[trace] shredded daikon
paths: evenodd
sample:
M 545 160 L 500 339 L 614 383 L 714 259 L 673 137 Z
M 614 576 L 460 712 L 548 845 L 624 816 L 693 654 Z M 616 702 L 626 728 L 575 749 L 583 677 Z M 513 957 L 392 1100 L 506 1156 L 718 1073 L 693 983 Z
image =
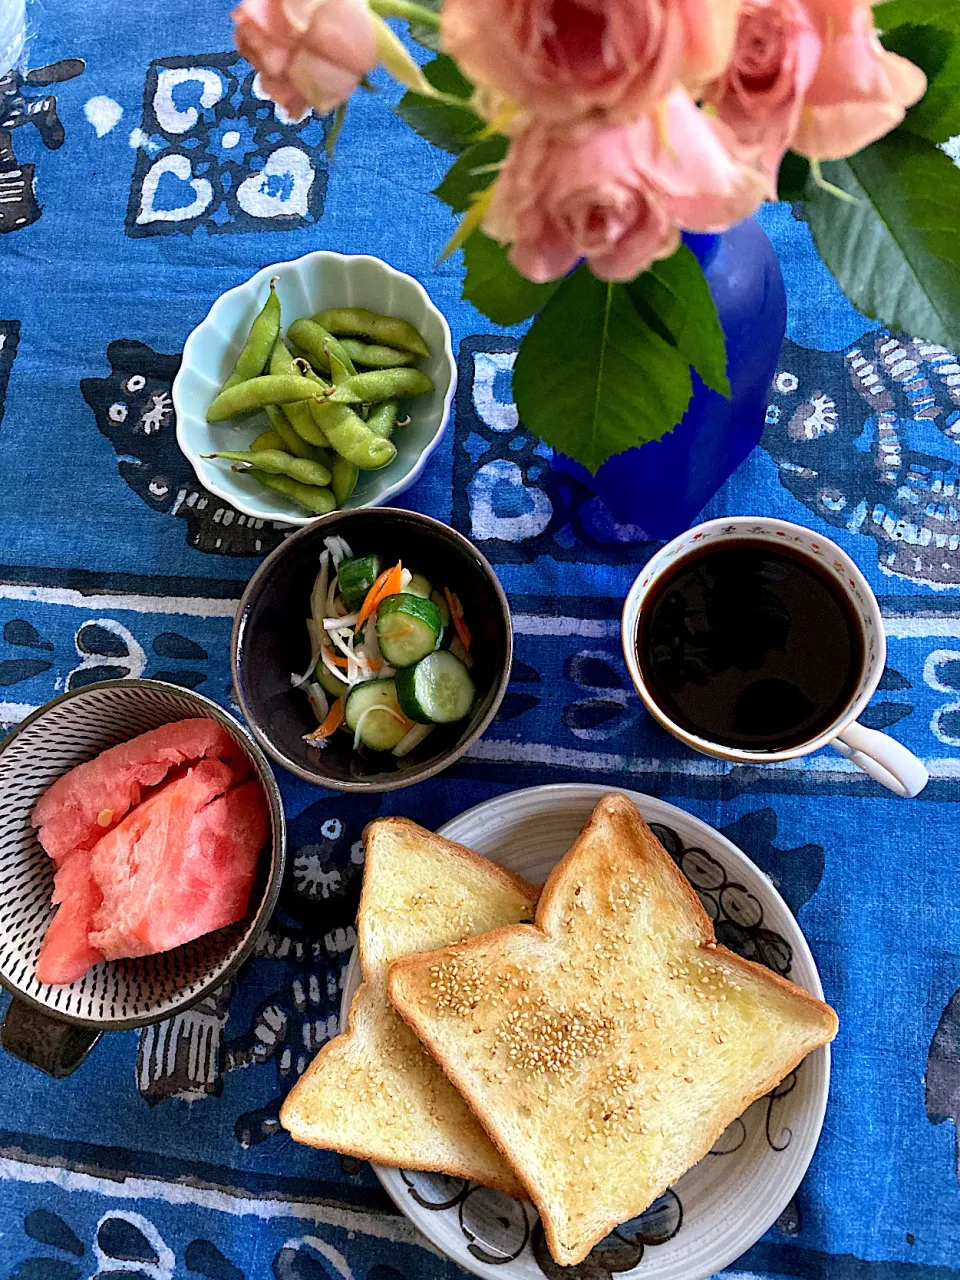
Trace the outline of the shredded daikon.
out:
M 401 585 L 400 590 L 404 592 L 412 579 L 413 575 L 408 569 L 403 568 L 401 572 Z
M 298 676 L 294 674 L 291 675 L 291 685 L 295 688 L 302 686 L 311 676 L 320 657 L 321 647 L 320 631 L 314 622 L 313 618 L 309 618 L 305 621 L 311 645 L 310 663 L 303 675 Z
M 326 549 L 319 558 L 320 568 L 311 592 L 310 603 L 311 615 L 316 625 L 320 625 L 326 616 L 325 604 L 329 582 L 329 566 L 330 554 Z
M 328 631 L 342 630 L 352 630 L 356 625 L 358 614 L 351 614 L 340 617 L 328 617 L 324 619 L 323 624 L 324 628 Z
M 314 681 L 307 681 L 304 687 L 312 708 L 317 718 L 318 724 L 322 724 L 329 712 L 329 704 L 326 693 L 322 687 Z
M 342 682 L 346 683 L 345 674 L 342 668 L 337 667 L 330 657 L 330 645 L 324 644 L 321 648 L 321 652 L 320 656 L 324 666 L 335 677 Z
M 324 545 L 329 552 L 331 560 L 335 569 L 338 570 L 341 562 L 344 558 L 352 558 L 352 552 L 348 544 L 343 539 L 338 536 L 332 536 L 324 539 Z
M 402 724 L 406 723 L 405 718 L 391 707 L 383 704 L 378 704 L 367 708 L 361 715 L 358 720 L 354 736 L 353 749 L 356 751 L 360 743 L 362 726 L 367 717 L 376 712 L 381 712 L 386 713 Z
M 393 750 L 392 754 L 397 757 L 404 757 L 417 747 L 433 730 L 436 726 L 428 724 L 417 724 L 405 735 Z
M 324 607 L 325 617 L 336 617 L 341 616 L 338 612 L 339 601 L 337 599 L 337 594 L 339 583 L 339 579 L 337 574 L 335 574 L 328 588 Z

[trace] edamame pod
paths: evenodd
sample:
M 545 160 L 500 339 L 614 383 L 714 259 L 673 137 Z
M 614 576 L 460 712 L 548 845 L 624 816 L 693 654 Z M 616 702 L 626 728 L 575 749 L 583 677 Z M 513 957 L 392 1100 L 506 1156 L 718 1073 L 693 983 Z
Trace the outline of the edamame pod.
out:
M 388 400 L 375 405 L 371 410 L 367 419 L 367 426 L 375 434 L 389 439 L 392 434 L 397 419 L 399 407 L 398 402 L 394 400 Z
M 250 450 L 254 452 L 267 449 L 288 450 L 285 442 L 280 434 L 271 428 L 257 436 L 249 446 Z
M 333 346 L 332 341 L 325 344 L 325 352 L 328 357 L 332 381 L 335 387 L 341 385 L 353 376 L 345 363 L 341 360 Z
M 292 404 L 284 407 L 282 411 L 288 422 L 298 436 L 312 446 L 324 446 L 327 442 L 315 425 L 308 406 L 303 404 Z M 303 377 L 303 370 L 284 344 L 281 338 L 277 340 L 271 356 L 270 373 Z M 324 383 L 317 390 L 327 390 Z
M 374 434 L 358 415 L 346 406 L 327 403 L 318 406 L 323 428 L 333 447 L 341 456 L 361 469 L 368 470 L 379 469 L 391 463 L 396 455 L 396 449 L 392 442 Z
M 282 442 L 279 447 L 297 457 L 306 458 L 313 458 L 316 451 L 312 445 L 303 440 L 290 423 L 280 406 L 272 405 L 265 405 L 264 411 L 270 421 L 272 429 L 280 438 Z
M 310 439 L 322 440 L 322 447 L 329 447 L 330 443 L 322 428 L 319 411 L 321 406 L 321 401 L 310 401 L 307 406 L 311 418 L 312 432 Z M 315 383 L 318 389 L 318 394 L 326 395 L 331 389 L 330 384 L 326 383 L 301 356 L 296 359 L 304 361 L 304 366 L 301 371 L 304 376 Z
M 331 478 L 331 471 L 321 464 L 307 459 L 298 458 L 279 450 L 263 450 L 259 451 L 243 450 L 241 451 L 224 451 L 200 456 L 211 458 L 218 458 L 248 466 L 273 475 L 284 475 L 302 484 L 324 487 L 329 485 Z
M 339 455 L 333 460 L 332 471 L 332 487 L 338 507 L 342 507 L 352 494 L 356 486 L 359 475 L 359 468 Z
M 373 370 L 356 375 L 339 385 L 329 398 L 331 403 L 372 403 L 413 397 L 432 391 L 435 387 L 430 378 L 419 370 L 410 368 L 387 370 Z
M 346 351 L 355 365 L 362 365 L 368 368 L 388 368 L 409 366 L 417 358 L 415 353 L 383 345 L 369 344 L 353 339 L 345 338 L 340 340 L 342 348 Z
M 348 335 L 362 337 L 372 342 L 411 352 L 416 355 L 427 356 L 431 353 L 424 339 L 414 327 L 405 321 L 395 317 L 381 315 L 363 308 L 344 307 L 321 310 L 313 316 L 312 321 L 338 336 Z
M 216 397 L 206 412 L 208 424 L 225 421 L 241 413 L 270 404 L 283 404 L 307 401 L 316 397 L 317 389 L 314 383 L 298 375 L 273 375 L 257 376 L 233 386 Z
M 288 327 L 288 335 L 291 342 L 304 351 L 311 362 L 329 372 L 328 346 L 333 350 L 352 376 L 356 371 L 350 356 L 344 349 L 337 338 L 321 325 L 311 320 L 302 319 L 296 321 Z
M 228 390 L 242 382 L 260 375 L 266 366 L 280 331 L 281 323 L 281 308 L 275 285 L 276 277 L 270 281 L 268 298 L 251 325 L 247 340 L 238 358 L 233 372 L 224 383 L 221 391 Z
M 313 514 L 324 515 L 335 509 L 336 503 L 332 490 L 299 483 L 286 476 L 276 475 L 252 469 L 247 473 L 266 487 L 291 499 Z

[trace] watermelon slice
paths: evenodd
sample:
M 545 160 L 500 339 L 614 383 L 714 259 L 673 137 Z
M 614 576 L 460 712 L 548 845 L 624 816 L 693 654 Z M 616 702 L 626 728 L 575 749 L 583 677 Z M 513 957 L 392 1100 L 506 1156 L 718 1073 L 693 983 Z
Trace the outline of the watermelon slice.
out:
M 248 779 L 248 760 L 233 738 L 214 721 L 197 719 L 171 724 L 110 750 L 59 779 L 34 807 L 34 820 L 41 823 L 40 839 L 57 864 L 53 902 L 59 907 L 44 937 L 36 972 L 41 982 L 69 984 L 99 960 L 138 956 L 165 951 L 244 918 L 260 852 L 269 835 L 269 813 L 261 783 Z M 111 809 L 109 830 L 103 824 L 102 807 Z
M 150 954 L 168 950 L 243 917 L 256 869 L 257 856 L 268 836 L 268 816 L 262 789 L 256 780 L 227 791 L 234 779 L 222 761 L 205 760 L 138 806 L 119 826 L 100 840 L 90 857 L 93 873 L 104 898 L 88 940 L 109 959 Z
M 103 953 L 89 942 L 88 935 L 93 926 L 93 918 L 102 903 L 102 892 L 92 876 L 88 854 L 78 854 L 67 859 L 56 873 L 53 903 L 60 905 L 45 933 L 35 974 L 41 982 L 55 984 L 71 983 L 83 975 L 90 966 L 103 959 Z
M 58 865 L 75 850 L 88 850 L 138 804 L 148 790 L 160 784 L 172 769 L 209 757 L 221 758 L 245 776 L 248 771 L 245 755 L 233 736 L 214 719 L 194 718 L 170 723 L 109 749 L 59 778 L 44 794 L 33 809 L 32 820 L 44 848 Z

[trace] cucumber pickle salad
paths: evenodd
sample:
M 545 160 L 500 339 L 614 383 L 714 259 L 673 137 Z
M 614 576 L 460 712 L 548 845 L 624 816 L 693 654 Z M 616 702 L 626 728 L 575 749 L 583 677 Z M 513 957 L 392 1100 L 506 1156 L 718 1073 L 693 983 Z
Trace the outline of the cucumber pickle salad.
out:
M 342 537 L 326 537 L 310 599 L 310 617 L 305 620 L 312 648 L 307 672 L 291 677 L 292 685 L 305 691 L 318 720 L 318 729 L 304 736 L 305 742 L 321 748 L 339 728 L 352 733 L 354 751 L 362 746 L 402 758 L 422 742 L 437 725 L 458 722 L 470 713 L 477 694 L 471 673 L 471 635 L 458 597 L 446 583 L 438 588 L 428 578 L 397 563 L 386 568 L 378 554 L 355 556 Z

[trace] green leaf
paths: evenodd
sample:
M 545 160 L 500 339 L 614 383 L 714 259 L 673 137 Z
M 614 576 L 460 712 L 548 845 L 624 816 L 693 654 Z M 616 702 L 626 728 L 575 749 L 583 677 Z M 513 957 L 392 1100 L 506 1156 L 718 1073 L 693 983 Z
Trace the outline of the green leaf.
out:
M 720 394 L 729 397 L 730 387 L 727 375 L 726 344 L 714 302 L 699 262 L 691 250 L 682 244 L 671 257 L 656 262 L 627 286 L 631 298 L 642 318 L 679 352 L 696 370 L 705 384 Z
M 466 149 L 475 139 L 485 126 L 481 118 L 474 113 L 466 103 L 461 107 L 408 90 L 394 109 L 418 134 L 435 145 L 455 155 Z M 440 92 L 454 97 L 468 99 L 472 93 L 472 85 L 462 75 L 453 60 L 444 54 L 421 67 L 425 77 Z
M 461 154 L 433 193 L 455 212 L 464 212 L 470 205 L 472 196 L 490 186 L 495 179 L 496 173 L 486 168 L 490 165 L 497 164 L 505 157 L 508 145 L 508 138 L 498 134 L 474 144 Z M 477 173 L 478 169 L 487 171 Z
M 472 96 L 474 89 L 472 82 L 464 75 L 455 61 L 447 55 L 441 55 L 423 65 L 422 70 L 427 80 L 439 91 L 456 97 L 468 99 Z
M 782 159 L 778 176 L 778 197 L 779 201 L 796 202 L 804 198 L 805 188 L 810 172 L 810 165 L 807 159 L 792 152 L 787 152 Z
M 902 25 L 931 24 L 955 34 L 960 34 L 960 7 L 955 0 L 889 0 L 874 7 L 874 19 L 877 29 L 884 33 Z
M 664 435 L 680 421 L 693 394 L 689 366 L 679 352 L 648 325 L 632 303 L 626 286 L 600 282 L 583 266 L 565 279 L 537 317 L 520 346 L 513 374 L 514 399 L 525 426 L 549 444 L 595 472 L 607 457 Z
M 436 52 L 439 51 L 439 32 L 434 26 L 423 23 L 409 22 L 409 31 L 412 38 L 422 45 Z M 434 12 L 439 14 L 442 0 L 417 0 L 420 4 Z
M 466 269 L 462 296 L 496 324 L 507 326 L 519 323 L 540 310 L 560 286 L 558 281 L 539 285 L 528 280 L 509 263 L 504 247 L 480 231 L 475 231 L 466 242 L 463 250 Z
M 883 40 L 885 47 L 912 61 L 924 71 L 928 80 L 928 87 L 923 99 L 909 110 L 901 127 L 935 142 L 943 142 L 960 132 L 960 38 L 936 27 L 907 25 L 886 33 Z
M 855 197 L 856 203 L 841 202 L 809 181 L 805 212 L 819 252 L 849 300 L 868 317 L 882 321 L 888 328 L 944 345 L 953 350 L 960 349 L 960 171 L 937 146 L 898 130 L 848 159 L 822 164 L 824 177 Z

